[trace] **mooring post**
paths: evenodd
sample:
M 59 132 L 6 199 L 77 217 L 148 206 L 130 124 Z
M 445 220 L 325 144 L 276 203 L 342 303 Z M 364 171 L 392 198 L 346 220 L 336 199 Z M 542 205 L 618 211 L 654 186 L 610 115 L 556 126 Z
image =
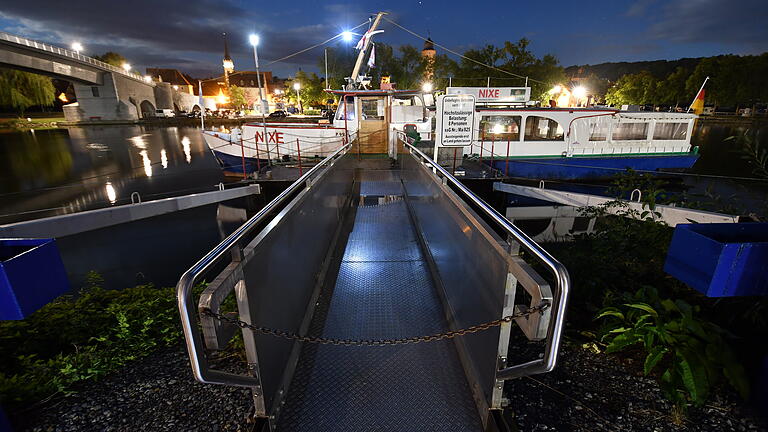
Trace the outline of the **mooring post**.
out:
M 247 179 L 247 175 L 245 162 L 244 149 L 244 145 L 243 141 L 242 132 L 241 132 L 240 136 L 241 156 L 242 164 L 243 180 Z
M 302 165 L 301 156 L 300 145 L 300 141 L 298 137 L 297 138 L 296 140 L 297 144 L 297 149 L 299 168 L 299 172 L 300 176 L 303 175 Z

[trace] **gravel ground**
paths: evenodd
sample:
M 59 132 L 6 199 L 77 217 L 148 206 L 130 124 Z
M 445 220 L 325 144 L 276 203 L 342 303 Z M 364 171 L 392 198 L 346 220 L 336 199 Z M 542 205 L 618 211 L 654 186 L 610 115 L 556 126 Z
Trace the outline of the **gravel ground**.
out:
M 653 380 L 638 375 L 631 364 L 622 363 L 614 357 L 596 354 L 577 346 L 563 346 L 560 361 L 554 373 L 509 381 L 506 388 L 519 431 L 767 431 L 766 426 L 732 394 L 716 396 L 703 408 L 691 410 L 681 425 L 674 425 L 669 406 Z M 193 380 L 184 348 L 180 346 L 160 351 L 127 367 L 103 380 L 85 385 L 79 392 L 25 412 L 15 412 L 16 431 L 250 431 L 253 427 L 247 421 L 251 404 L 249 391 L 232 387 L 199 384 Z M 232 357 L 218 361 L 216 368 L 232 370 L 242 369 L 240 362 Z
M 11 413 L 17 431 L 200 431 L 249 431 L 251 427 L 246 420 L 252 405 L 249 390 L 226 386 L 200 384 L 193 379 L 184 346 L 159 351 L 98 382 L 87 384 L 77 393 L 52 402 L 48 405 L 25 412 Z M 222 369 L 242 369 L 241 363 L 232 357 L 216 362 L 216 367 Z
M 767 431 L 765 421 L 756 417 L 756 413 L 727 388 L 714 390 L 709 402 L 703 408 L 690 408 L 687 417 L 676 424 L 671 414 L 671 405 L 664 397 L 659 387 L 653 379 L 643 376 L 641 370 L 630 362 L 624 364 L 617 357 L 594 353 L 576 345 L 562 346 L 558 364 L 553 372 L 511 381 L 505 387 L 520 431 L 719 431 Z

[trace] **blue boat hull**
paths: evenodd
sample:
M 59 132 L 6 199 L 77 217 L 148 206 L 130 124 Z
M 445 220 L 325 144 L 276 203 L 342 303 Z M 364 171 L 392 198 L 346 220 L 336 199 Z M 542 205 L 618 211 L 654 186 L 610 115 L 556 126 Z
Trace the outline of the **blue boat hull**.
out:
M 227 172 L 242 174 L 243 170 L 243 158 L 239 156 L 235 156 L 215 150 L 212 150 L 215 156 L 219 162 L 223 170 Z M 250 174 L 256 172 L 259 166 L 266 166 L 268 161 L 265 159 L 260 159 L 257 164 L 257 158 L 244 157 L 245 165 L 245 173 Z
M 694 153 L 663 155 L 648 155 L 585 157 L 517 158 L 486 160 L 485 162 L 506 175 L 513 177 L 520 177 L 536 179 L 591 179 L 611 177 L 628 169 L 639 171 L 657 171 L 661 169 L 674 169 L 689 168 L 693 166 L 700 155 Z

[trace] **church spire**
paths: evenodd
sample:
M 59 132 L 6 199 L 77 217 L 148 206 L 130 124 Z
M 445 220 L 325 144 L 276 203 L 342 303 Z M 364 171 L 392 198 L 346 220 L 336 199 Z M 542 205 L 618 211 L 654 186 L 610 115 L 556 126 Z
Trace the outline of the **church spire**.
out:
M 226 37 L 226 33 L 223 33 L 224 43 L 224 56 L 222 64 L 223 65 L 225 82 L 227 88 L 229 88 L 229 73 L 234 72 L 234 65 L 229 53 L 229 51 Z

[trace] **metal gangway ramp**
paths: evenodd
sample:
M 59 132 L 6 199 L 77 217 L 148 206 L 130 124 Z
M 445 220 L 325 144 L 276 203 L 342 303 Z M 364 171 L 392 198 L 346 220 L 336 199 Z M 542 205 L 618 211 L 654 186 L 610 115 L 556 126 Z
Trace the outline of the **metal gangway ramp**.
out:
M 492 415 L 508 403 L 503 394 L 503 380 L 550 371 L 555 365 L 567 300 L 569 278 L 563 266 L 473 193 L 401 136 L 406 152 L 396 160 L 359 158 L 349 143 L 311 169 L 185 273 L 178 284 L 179 307 L 194 376 L 200 382 L 251 387 L 256 415 L 265 431 L 502 430 Z M 236 331 L 241 331 L 248 364 L 247 373 L 212 369 L 209 359 L 212 351 L 223 350 Z M 506 364 L 512 328 L 519 327 L 530 340 L 542 340 L 542 355 L 523 364 Z M 546 272 L 544 278 L 532 267 L 533 260 Z M 202 281 L 209 281 L 198 296 L 194 294 Z

